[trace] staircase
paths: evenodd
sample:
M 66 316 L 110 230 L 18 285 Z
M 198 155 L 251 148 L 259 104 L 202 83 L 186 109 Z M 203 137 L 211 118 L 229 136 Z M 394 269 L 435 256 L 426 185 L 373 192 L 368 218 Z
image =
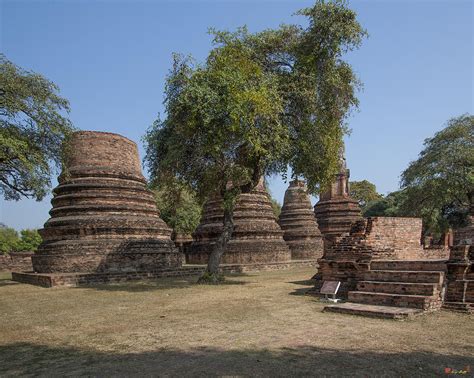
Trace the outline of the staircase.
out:
M 326 306 L 324 311 L 334 312 L 395 319 L 404 318 L 441 308 L 446 265 L 444 260 L 422 260 L 418 261 L 400 260 L 380 260 L 371 262 L 369 271 L 365 273 L 363 280 L 358 282 L 355 291 L 348 291 L 348 302 L 340 304 Z

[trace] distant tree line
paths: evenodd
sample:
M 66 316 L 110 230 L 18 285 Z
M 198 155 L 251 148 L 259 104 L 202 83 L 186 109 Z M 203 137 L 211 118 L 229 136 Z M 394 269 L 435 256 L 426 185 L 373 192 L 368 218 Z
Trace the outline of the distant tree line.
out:
M 19 234 L 15 229 L 8 227 L 0 223 L 0 253 L 7 254 L 11 252 L 22 251 L 36 251 L 38 247 L 42 240 L 41 237 L 36 229 L 27 229 L 21 230 Z

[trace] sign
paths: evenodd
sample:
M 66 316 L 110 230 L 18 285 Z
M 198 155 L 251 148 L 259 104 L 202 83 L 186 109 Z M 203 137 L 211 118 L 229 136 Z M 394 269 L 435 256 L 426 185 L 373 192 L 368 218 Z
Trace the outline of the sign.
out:
M 340 286 L 341 281 L 324 281 L 322 287 L 320 291 L 321 294 L 330 295 L 336 295 L 337 292 Z

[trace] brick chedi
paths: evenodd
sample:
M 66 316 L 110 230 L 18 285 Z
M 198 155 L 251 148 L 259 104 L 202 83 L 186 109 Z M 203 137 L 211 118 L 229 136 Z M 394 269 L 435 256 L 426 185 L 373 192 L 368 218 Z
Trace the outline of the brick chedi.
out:
M 190 264 L 207 264 L 208 258 L 215 245 L 216 240 L 222 231 L 223 229 L 223 215 L 222 202 L 219 197 L 213 197 L 207 201 L 204 206 L 200 223 L 192 235 L 193 239 L 192 244 L 186 250 L 186 262 Z
M 82 131 L 73 134 L 71 141 L 67 163 L 67 169 L 59 178 L 59 185 L 55 188 L 52 203 L 51 217 L 40 231 L 43 241 L 33 259 L 33 268 L 36 273 L 121 272 L 143 272 L 152 271 L 162 268 L 179 267 L 181 263 L 180 255 L 171 239 L 171 230 L 160 218 L 153 195 L 146 187 L 146 181 L 141 172 L 137 147 L 135 143 L 120 135 L 100 132 Z
M 290 248 L 292 259 L 317 259 L 323 256 L 323 242 L 321 233 L 319 230 L 317 221 L 314 215 L 309 196 L 307 193 L 304 182 L 297 180 L 293 180 L 285 193 L 284 202 L 279 219 L 280 226 L 284 232 L 284 238 Z
M 291 253 L 283 238 L 283 232 L 278 224 L 272 208 L 271 202 L 262 179 L 252 192 L 240 194 L 236 202 L 233 215 L 234 221 L 234 229 L 221 260 L 222 264 L 253 264 L 287 262 L 291 259 Z M 207 263 L 208 257 L 214 247 L 215 241 L 222 229 L 222 206 L 219 199 L 213 199 L 205 207 L 201 223 L 193 235 L 194 241 L 188 254 L 188 262 L 200 264 Z
M 224 255 L 224 262 L 231 264 L 246 264 L 259 263 L 282 262 L 291 260 L 291 253 L 286 243 L 283 238 L 283 232 L 277 222 L 268 193 L 265 187 L 263 177 L 256 188 L 250 193 L 244 193 L 240 195 L 236 202 L 234 213 L 234 229 L 231 239 L 227 245 Z
M 313 208 L 319 225 L 319 228 L 325 239 L 325 242 L 329 245 L 333 242 L 335 238 L 350 231 L 352 223 L 361 219 L 361 213 L 359 205 L 357 201 L 350 197 L 349 192 L 349 182 L 350 172 L 346 167 L 346 165 L 343 151 L 340 152 L 340 171 L 336 176 L 336 178 L 329 189 L 321 194 L 320 199 Z
M 455 231 L 454 238 L 455 245 L 451 248 L 450 255 L 447 265 L 447 283 L 444 307 L 459 310 L 470 312 L 474 312 L 474 217 L 474 207 L 471 206 L 469 218 L 467 226 Z

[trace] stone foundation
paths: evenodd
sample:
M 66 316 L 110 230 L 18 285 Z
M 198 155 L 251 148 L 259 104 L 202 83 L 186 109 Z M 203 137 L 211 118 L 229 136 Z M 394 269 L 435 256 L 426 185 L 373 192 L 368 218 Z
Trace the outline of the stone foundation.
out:
M 113 283 L 118 283 L 145 280 L 152 280 L 169 277 L 178 277 L 199 276 L 203 274 L 206 268 L 204 265 L 185 265 L 181 267 L 163 269 L 154 271 L 140 272 L 72 273 L 45 273 L 23 272 L 12 272 L 12 278 L 14 281 L 48 288 L 57 287 L 75 287 L 90 286 Z M 278 263 L 246 264 L 224 264 L 220 266 L 220 271 L 225 274 L 242 273 L 281 270 L 302 267 L 316 267 L 318 263 L 314 260 L 302 260 L 298 261 L 294 261 Z
M 0 272 L 21 271 L 32 271 L 32 261 L 31 259 L 35 252 L 12 252 L 8 254 L 0 254 Z

